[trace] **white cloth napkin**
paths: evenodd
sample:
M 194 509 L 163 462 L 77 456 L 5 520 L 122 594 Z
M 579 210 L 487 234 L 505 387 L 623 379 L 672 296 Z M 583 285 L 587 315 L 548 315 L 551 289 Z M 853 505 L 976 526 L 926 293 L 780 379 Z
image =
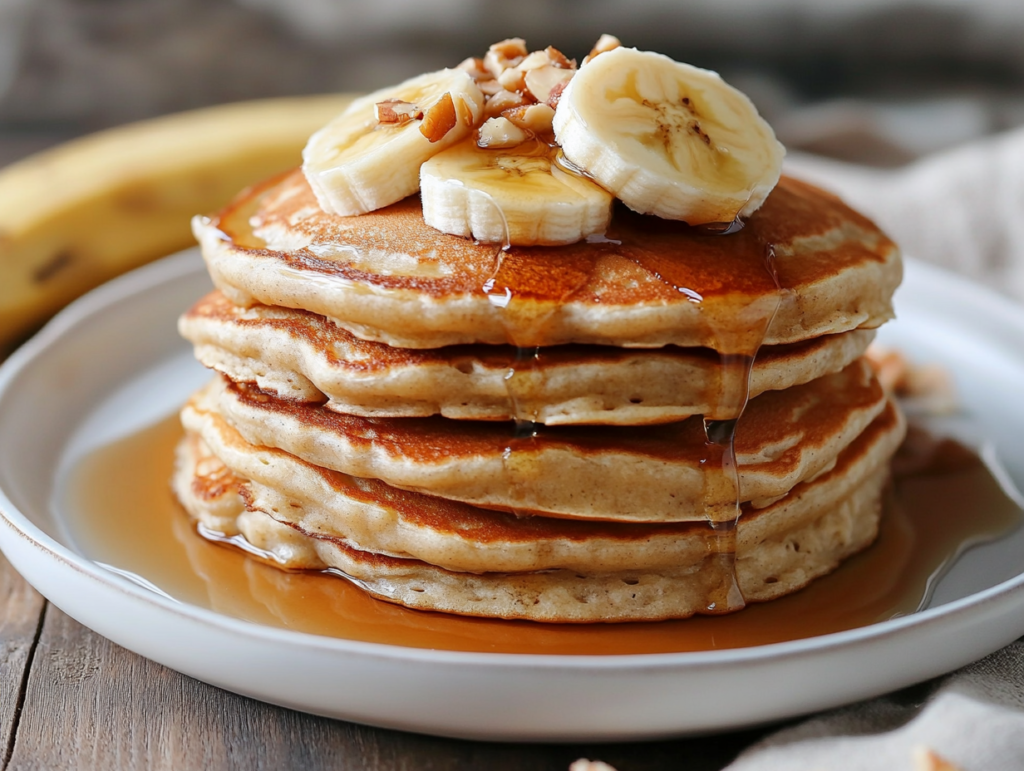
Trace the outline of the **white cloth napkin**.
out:
M 906 254 L 946 267 L 1024 301 L 1024 128 L 925 158 L 895 171 L 854 166 L 811 156 L 795 156 L 787 159 L 787 172 L 832 190 L 872 218 L 900 244 Z
M 1024 641 L 1018 641 L 990 656 L 947 677 L 872 700 L 820 714 L 771 735 L 748 749 L 729 767 L 727 771 L 914 771 L 914 751 L 924 746 L 964 771 L 1018 771 L 1024 767 Z
M 1024 768 L 1024 638 L 986 658 L 945 677 L 879 698 L 813 716 L 768 736 L 742 753 L 727 771 L 914 771 L 914 750 L 924 746 L 965 771 L 1019 771 Z M 807 156 L 790 158 L 788 172 L 835 191 L 878 222 L 911 255 L 956 271 L 1024 302 L 1024 129 L 923 159 L 896 171 L 861 168 Z

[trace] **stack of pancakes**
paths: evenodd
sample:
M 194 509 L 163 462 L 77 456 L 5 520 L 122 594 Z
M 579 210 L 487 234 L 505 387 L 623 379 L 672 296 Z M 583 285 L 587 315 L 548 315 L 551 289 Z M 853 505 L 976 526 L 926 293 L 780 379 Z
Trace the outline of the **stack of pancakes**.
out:
M 185 406 L 174 489 L 204 535 L 237 543 L 284 569 L 333 570 L 382 598 L 420 609 L 555 622 L 654 620 L 729 609 L 793 592 L 869 544 L 876 534 L 888 462 L 903 436 L 903 421 L 861 356 L 879 325 L 891 317 L 891 296 L 902 275 L 898 249 L 872 223 L 820 190 L 785 177 L 740 231 L 724 234 L 617 209 L 606 235 L 569 246 L 500 248 L 437 232 L 424 223 L 416 196 L 361 217 L 324 214 L 300 171 L 247 191 L 215 218 L 197 220 L 194 226 L 217 291 L 200 300 L 179 322 L 202 362 L 220 373 Z

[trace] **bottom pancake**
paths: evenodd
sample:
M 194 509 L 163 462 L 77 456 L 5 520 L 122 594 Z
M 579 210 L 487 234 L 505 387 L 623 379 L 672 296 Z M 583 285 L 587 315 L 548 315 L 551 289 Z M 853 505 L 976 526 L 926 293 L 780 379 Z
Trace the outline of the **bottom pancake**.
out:
M 725 581 L 721 559 L 708 550 L 709 528 L 696 523 L 646 526 L 566 522 L 539 518 L 520 520 L 495 512 L 463 507 L 462 526 L 474 516 L 493 520 L 491 543 L 482 543 L 478 565 L 467 559 L 473 528 L 464 528 L 458 537 L 448 531 L 448 541 L 463 541 L 455 547 L 444 549 L 444 528 L 409 513 L 414 505 L 449 507 L 451 503 L 405 491 L 364 504 L 392 511 L 392 531 L 408 530 L 404 541 L 390 534 L 391 554 L 376 552 L 346 536 L 344 524 L 360 515 L 337 516 L 328 528 L 322 512 L 308 512 L 310 497 L 299 480 L 317 475 L 317 468 L 279 452 L 256 448 L 246 457 L 243 444 L 230 447 L 230 429 L 203 431 L 236 468 L 249 460 L 254 468 L 268 465 L 260 454 L 272 453 L 285 471 L 274 489 L 235 473 L 191 430 L 180 446 L 174 485 L 178 496 L 209 538 L 229 538 L 280 568 L 337 571 L 378 597 L 414 608 L 463 614 L 553 622 L 637 621 L 684 617 L 705 611 L 716 600 Z M 875 538 L 889 459 L 903 433 L 902 419 L 891 404 L 826 474 L 795 487 L 787 496 L 759 510 L 746 505 L 737 530 L 735 577 L 747 602 L 772 599 L 793 592 L 836 567 L 844 558 L 868 545 Z M 498 562 L 506 547 L 534 570 L 469 572 L 464 569 Z M 421 555 L 441 561 L 455 553 L 455 570 L 407 555 L 418 541 Z M 327 487 L 340 475 L 321 469 Z M 568 543 L 557 560 L 551 557 L 558 542 Z M 416 539 L 417 524 L 429 537 Z

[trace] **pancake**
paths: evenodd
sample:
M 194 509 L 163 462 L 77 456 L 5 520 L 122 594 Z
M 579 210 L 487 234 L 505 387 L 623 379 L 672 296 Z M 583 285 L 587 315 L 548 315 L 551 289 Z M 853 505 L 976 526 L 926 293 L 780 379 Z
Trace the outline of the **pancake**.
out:
M 684 548 L 687 559 L 667 568 L 615 570 L 552 569 L 527 572 L 454 572 L 418 559 L 396 557 L 355 548 L 338 536 L 300 524 L 280 522 L 260 507 L 264 502 L 249 482 L 222 465 L 196 434 L 190 434 L 180 443 L 174 483 L 178 496 L 207 537 L 227 539 L 279 567 L 334 571 L 379 597 L 419 609 L 550 622 L 633 621 L 684 617 L 706 611 L 720 594 L 721 573 L 712 556 L 697 548 Z M 877 534 L 881 492 L 888 475 L 884 462 L 870 470 L 842 501 L 823 495 L 817 505 L 796 505 L 802 516 L 786 519 L 782 511 L 789 505 L 779 502 L 741 518 L 737 531 L 735 575 L 746 602 L 770 600 L 796 590 L 836 567 L 842 560 L 869 544 Z M 896 412 L 890 408 L 866 437 L 892 445 L 903 428 Z M 798 497 L 814 498 L 813 492 L 858 464 L 843 462 L 832 472 L 794 492 Z M 676 526 L 680 540 L 697 539 L 698 524 Z M 851 458 L 865 457 L 856 443 L 847 454 Z M 237 511 L 233 522 L 225 523 L 224 512 Z M 211 521 L 215 527 L 227 525 L 220 533 L 208 531 Z
M 722 463 L 710 462 L 704 423 L 699 417 L 668 425 L 639 428 L 599 427 L 545 427 L 532 437 L 514 439 L 510 424 L 461 421 L 457 423 L 441 418 L 364 418 L 336 413 L 319 406 L 284 401 L 219 377 L 191 401 L 194 410 L 219 413 L 251 444 L 280 448 L 308 462 L 355 476 L 376 478 L 395 486 L 490 508 L 563 517 L 623 521 L 689 521 L 706 519 L 708 507 L 736 504 L 736 488 L 723 478 Z M 768 392 L 751 400 L 737 426 L 735 445 L 741 501 L 775 498 L 826 468 L 885 407 L 885 396 L 866 361 L 859 359 L 840 372 L 782 391 Z
M 182 414 L 183 424 L 191 436 L 201 441 L 211 456 L 234 475 L 247 481 L 249 506 L 313 536 L 342 540 L 350 548 L 396 557 L 418 559 L 456 572 L 517 572 L 559 569 L 608 572 L 678 568 L 699 563 L 712 547 L 713 532 L 706 523 L 644 524 L 609 523 L 516 516 L 394 488 L 379 481 L 348 476 L 306 463 L 283 451 L 250 445 L 219 416 L 186 407 Z M 838 504 L 887 463 L 903 436 L 903 423 L 896 409 L 890 404 L 853 443 L 841 452 L 833 469 L 797 486 L 780 500 L 758 510 L 747 503 L 740 514 L 739 547 L 746 549 L 779 536 L 818 517 L 824 509 Z M 206 526 L 230 536 L 241 532 L 235 520 L 241 511 L 219 512 L 207 509 L 201 519 Z M 291 563 L 283 556 L 276 558 L 287 567 L 311 567 Z M 194 472 L 186 469 L 182 485 Z M 202 476 L 214 477 L 208 469 Z
M 570 246 L 498 248 L 438 232 L 424 223 L 418 199 L 414 197 L 363 216 L 343 217 L 323 213 L 299 171 L 245 192 L 214 218 L 196 218 L 193 227 L 214 282 L 234 304 L 246 306 L 256 303 L 307 310 L 327 317 L 359 337 L 405 348 L 431 348 L 464 343 L 509 343 L 521 347 L 581 343 L 650 347 L 673 345 L 752 355 L 761 343 L 777 345 L 879 325 L 892 317 L 891 296 L 901 277 L 900 251 L 875 225 L 830 194 L 785 177 L 741 230 L 726 236 L 618 208 L 606 235 Z
M 410 350 L 362 340 L 320 316 L 305 311 L 259 305 L 241 309 L 215 291 L 198 302 L 178 320 L 180 333 L 194 344 L 197 359 L 236 382 L 254 383 L 263 391 L 291 401 L 325 403 L 329 410 L 366 417 L 422 417 L 439 414 L 452 419 L 505 420 L 518 416 L 545 424 L 640 425 L 677 421 L 698 413 L 714 420 L 731 418 L 728 408 L 741 399 L 729 397 L 742 391 L 742 366 L 724 367 L 720 355 L 706 349 L 667 348 L 643 350 L 577 345 L 550 347 L 524 363 L 511 346 L 466 345 L 429 350 Z M 759 351 L 749 374 L 749 396 L 787 388 L 844 368 L 863 353 L 874 336 L 873 330 L 857 330 L 785 346 L 766 346 Z M 514 382 L 508 383 L 508 373 L 515 368 Z

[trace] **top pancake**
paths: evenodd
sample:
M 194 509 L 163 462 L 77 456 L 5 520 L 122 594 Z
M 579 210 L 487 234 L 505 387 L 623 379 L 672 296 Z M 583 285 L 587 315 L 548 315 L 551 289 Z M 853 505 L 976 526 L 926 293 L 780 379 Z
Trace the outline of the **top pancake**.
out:
M 425 224 L 416 197 L 356 218 L 321 212 L 303 176 L 297 171 L 245 192 L 213 219 L 196 219 L 194 229 L 215 284 L 237 305 L 259 303 L 307 310 L 326 316 L 359 337 L 405 348 L 428 348 L 467 343 L 509 343 L 522 347 L 576 342 L 645 347 L 672 345 L 710 348 L 723 353 L 753 353 L 761 343 L 784 344 L 859 328 L 875 328 L 892 317 L 891 297 L 902 276 L 899 250 L 875 225 L 828 193 L 785 177 L 740 231 L 726 236 L 618 208 L 606 236 L 569 246 L 500 248 L 441 233 Z

